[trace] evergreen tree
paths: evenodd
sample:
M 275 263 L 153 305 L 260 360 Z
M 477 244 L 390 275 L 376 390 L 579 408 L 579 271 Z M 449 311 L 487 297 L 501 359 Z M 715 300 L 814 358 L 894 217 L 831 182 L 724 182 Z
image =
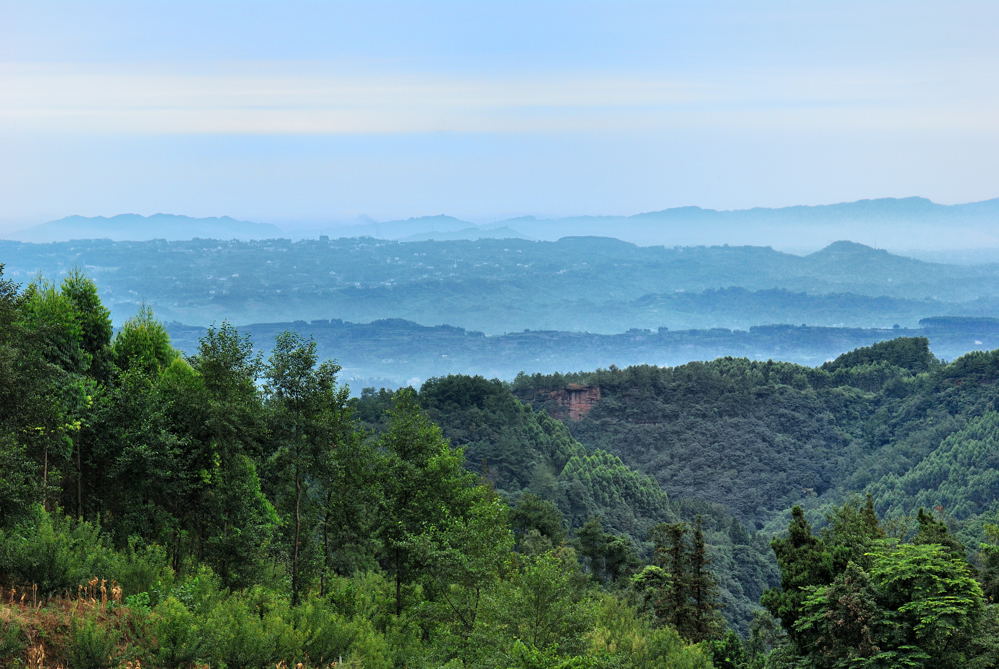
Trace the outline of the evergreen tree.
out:
M 943 546 L 956 557 L 965 558 L 966 552 L 963 545 L 949 530 L 944 522 L 933 517 L 933 515 L 921 508 L 917 511 L 917 531 L 912 543 L 917 544 L 937 544 Z
M 805 641 L 795 625 L 802 614 L 809 587 L 828 585 L 833 579 L 832 557 L 823 542 L 814 536 L 801 508 L 794 506 L 787 536 L 774 539 L 772 545 L 781 575 L 781 588 L 767 591 L 760 601 L 776 618 L 780 619 L 791 641 L 797 646 Z
M 717 582 L 709 567 L 710 559 L 708 555 L 704 539 L 702 518 L 698 516 L 695 521 L 687 562 L 689 573 L 687 580 L 691 603 L 690 640 L 696 642 L 714 638 L 722 625 L 718 612 Z

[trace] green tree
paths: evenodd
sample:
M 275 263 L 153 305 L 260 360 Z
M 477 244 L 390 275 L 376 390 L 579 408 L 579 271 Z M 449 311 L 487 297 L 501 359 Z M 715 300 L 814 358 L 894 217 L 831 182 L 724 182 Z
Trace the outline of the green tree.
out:
M 805 649 L 809 661 L 816 667 L 841 667 L 870 665 L 883 648 L 890 626 L 867 573 L 855 563 L 851 562 L 830 586 L 810 586 L 802 604 L 802 614 L 795 623 L 800 647 Z
M 690 641 L 699 642 L 716 637 L 723 625 L 718 612 L 718 591 L 717 582 L 709 567 L 710 562 L 704 537 L 702 517 L 698 516 L 695 521 L 687 562 L 689 573 L 687 580 L 691 602 Z
M 801 508 L 794 506 L 787 536 L 774 539 L 772 545 L 780 571 L 781 589 L 772 589 L 764 593 L 761 602 L 776 618 L 780 619 L 791 641 L 799 648 L 804 641 L 796 625 L 803 612 L 804 603 L 810 592 L 807 588 L 828 585 L 833 579 L 832 557 L 823 542 L 814 536 Z
M 262 492 L 255 459 L 262 454 L 265 434 L 264 413 L 261 396 L 256 385 L 261 365 L 248 339 L 226 322 L 218 328 L 209 328 L 191 362 L 202 390 L 187 398 L 179 398 L 198 420 L 189 424 L 195 433 L 191 436 L 203 463 L 201 493 L 196 501 L 198 511 L 194 517 L 200 555 L 231 585 L 245 584 L 252 581 L 268 552 L 272 535 L 278 520 L 272 505 Z
M 555 504 L 532 493 L 522 493 L 517 499 L 517 503 L 513 508 L 510 515 L 511 526 L 521 548 L 525 539 L 532 530 L 547 540 L 549 549 L 564 543 L 566 536 L 565 521 L 563 515 Z
M 291 579 L 291 598 L 293 606 L 298 604 L 303 586 L 304 555 L 318 553 L 319 526 L 322 513 L 320 501 L 324 496 L 324 487 L 329 485 L 335 448 L 346 440 L 345 434 L 351 431 L 347 408 L 348 389 L 337 386 L 338 366 L 331 362 L 318 363 L 315 341 L 304 341 L 299 335 L 287 331 L 278 335 L 265 371 L 264 393 L 271 423 L 269 438 L 273 444 L 268 460 L 271 480 L 272 498 L 286 521 Z
M 504 652 L 513 640 L 520 640 L 529 647 L 543 652 L 552 649 L 570 655 L 580 652 L 584 647 L 584 633 L 590 623 L 591 612 L 582 600 L 584 592 L 575 557 L 570 550 L 561 550 L 524 559 L 523 567 L 491 593 L 483 614 L 484 622 L 476 639 L 496 652 Z
M 382 476 L 384 488 L 384 514 L 382 532 L 384 547 L 383 566 L 394 576 L 396 613 L 401 615 L 403 608 L 403 586 L 420 578 L 427 566 L 420 561 L 420 554 L 426 552 L 415 548 L 425 534 L 436 532 L 447 525 L 449 518 L 467 514 L 474 496 L 473 488 L 474 476 L 464 469 L 462 452 L 451 447 L 439 428 L 429 420 L 419 407 L 415 393 L 410 388 L 398 391 L 389 420 L 388 429 L 380 436 L 379 445 L 387 457 Z
M 113 330 L 109 311 L 102 303 L 99 297 L 96 284 L 79 270 L 73 270 L 63 280 L 60 291 L 75 307 L 80 328 L 80 345 L 89 357 L 89 365 L 86 371 L 90 376 L 102 382 L 107 382 L 110 372 L 110 346 Z
M 870 577 L 892 627 L 891 638 L 896 653 L 908 648 L 918 649 L 927 656 L 927 666 L 946 668 L 967 666 L 969 649 L 981 623 L 984 610 L 982 591 L 965 559 L 955 555 L 949 547 L 937 544 L 912 545 L 887 543 L 874 554 Z M 893 652 L 882 647 L 883 654 Z
M 164 326 L 156 320 L 152 311 L 148 306 L 142 306 L 135 316 L 126 321 L 114 339 L 111 346 L 111 357 L 118 369 L 125 371 L 138 369 L 147 374 L 158 373 L 167 367 L 178 355 L 171 345 L 169 336 Z
M 920 507 L 917 513 L 917 531 L 912 543 L 919 544 L 937 544 L 944 547 L 955 556 L 963 559 L 967 555 L 964 546 L 953 535 L 942 520 L 937 519 Z

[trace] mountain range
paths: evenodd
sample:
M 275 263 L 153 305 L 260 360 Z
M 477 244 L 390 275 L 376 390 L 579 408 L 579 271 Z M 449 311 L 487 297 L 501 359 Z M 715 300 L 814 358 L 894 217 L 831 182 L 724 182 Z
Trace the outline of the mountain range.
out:
M 940 204 L 921 197 L 869 199 L 826 205 L 720 210 L 686 206 L 629 215 L 595 215 L 548 218 L 524 216 L 480 224 L 443 214 L 384 221 L 367 220 L 307 227 L 293 224 L 276 225 L 237 220 L 229 217 L 199 218 L 168 214 L 143 215 L 123 214 L 109 218 L 73 216 L 42 224 L 10 236 L 21 241 L 47 242 L 80 239 L 146 240 L 157 239 L 178 240 L 198 238 L 231 239 L 301 238 L 322 235 L 333 237 L 365 237 L 402 241 L 518 238 L 551 241 L 568 236 L 607 236 L 642 245 L 768 245 L 798 252 L 816 249 L 838 239 L 850 239 L 868 245 L 900 251 L 932 254 L 960 250 L 974 252 L 976 261 L 999 259 L 999 251 L 983 256 L 982 249 L 999 249 L 999 199 L 960 204 Z
M 282 237 L 281 229 L 271 224 L 238 220 L 227 216 L 202 218 L 160 213 L 147 216 L 131 213 L 107 217 L 70 216 L 45 223 L 11 235 L 13 239 L 31 242 L 50 242 L 80 239 L 108 239 L 116 241 L 140 241 L 157 239 L 174 240 L 183 240 L 199 238 L 212 239 L 258 239 Z

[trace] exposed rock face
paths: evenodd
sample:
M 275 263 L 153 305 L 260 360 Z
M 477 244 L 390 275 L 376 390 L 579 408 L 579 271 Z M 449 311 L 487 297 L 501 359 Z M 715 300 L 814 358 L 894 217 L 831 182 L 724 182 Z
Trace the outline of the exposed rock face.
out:
M 596 404 L 601 398 L 600 388 L 596 386 L 584 386 L 576 384 L 570 384 L 564 389 L 553 391 L 549 394 L 555 402 L 558 408 L 556 417 L 576 421 L 582 419 Z

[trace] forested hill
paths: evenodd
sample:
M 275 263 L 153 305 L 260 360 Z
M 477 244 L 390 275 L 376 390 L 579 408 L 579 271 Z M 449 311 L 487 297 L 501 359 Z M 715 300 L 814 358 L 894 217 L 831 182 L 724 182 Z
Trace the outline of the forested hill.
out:
M 538 330 L 489 335 L 447 325 L 428 327 L 400 319 L 387 319 L 365 324 L 326 320 L 250 324 L 240 328 L 265 352 L 279 333 L 288 329 L 315 341 L 321 357 L 335 357 L 343 367 L 342 374 L 356 392 L 366 386 L 396 387 L 419 384 L 432 377 L 458 373 L 511 380 L 521 371 L 546 373 L 640 364 L 671 366 L 728 355 L 760 360 L 777 359 L 815 366 L 852 349 L 903 336 L 927 338 L 935 355 L 952 360 L 971 350 L 985 350 L 999 347 L 999 319 L 953 317 L 924 319 L 914 328 L 859 328 L 782 325 L 753 326 L 746 330 L 715 328 L 695 330 L 635 329 L 615 334 Z M 192 354 L 208 328 L 168 322 L 167 328 L 175 347 Z
M 0 253 L 10 277 L 27 283 L 40 274 L 59 278 L 76 267 L 98 280 L 102 298 L 119 324 L 143 304 L 151 305 L 163 319 L 203 326 L 226 319 L 239 324 L 336 318 L 357 323 L 398 317 L 428 326 L 446 324 L 489 333 L 544 329 L 614 333 L 633 328 L 737 328 L 776 323 L 870 327 L 915 326 L 920 318 L 939 316 L 999 316 L 999 267 L 932 264 L 842 241 L 805 257 L 754 246 L 643 247 L 608 238 L 571 237 L 552 242 L 506 240 L 396 242 L 362 239 L 223 241 L 203 239 L 188 241 L 113 242 L 106 240 L 37 244 L 0 241 Z
M 873 667 L 994 667 L 999 661 L 999 532 L 992 461 L 999 421 L 996 408 L 999 352 L 976 352 L 944 365 L 931 354 L 926 339 L 901 338 L 854 351 L 819 367 L 729 358 L 672 368 L 636 367 L 570 375 L 522 376 L 511 384 L 463 375 L 437 379 L 416 390 L 368 391 L 351 400 L 334 362 L 320 360 L 314 343 L 291 332 L 281 332 L 265 358 L 230 324 L 207 330 L 192 355 L 181 355 L 148 307 L 115 332 L 93 282 L 76 272 L 55 285 L 40 280 L 22 289 L 0 277 L 0 662 L 14 666 L 129 667 L 312 667 L 522 669 Z
M 994 432 L 999 404 L 999 351 L 970 353 L 944 365 L 932 355 L 924 338 L 900 338 L 856 350 L 818 367 L 730 358 L 666 368 L 643 366 L 573 374 L 519 376 L 512 386 L 515 394 L 539 408 L 565 417 L 563 388 L 588 388 L 595 399 L 577 420 L 566 420 L 571 432 L 582 444 L 610 452 L 655 479 L 674 496 L 694 498 L 720 504 L 745 522 L 762 529 L 794 504 L 818 511 L 852 493 L 872 492 L 877 510 L 891 517 L 915 512 L 918 507 L 935 508 L 977 540 L 982 522 L 998 510 L 999 478 L 993 472 Z

